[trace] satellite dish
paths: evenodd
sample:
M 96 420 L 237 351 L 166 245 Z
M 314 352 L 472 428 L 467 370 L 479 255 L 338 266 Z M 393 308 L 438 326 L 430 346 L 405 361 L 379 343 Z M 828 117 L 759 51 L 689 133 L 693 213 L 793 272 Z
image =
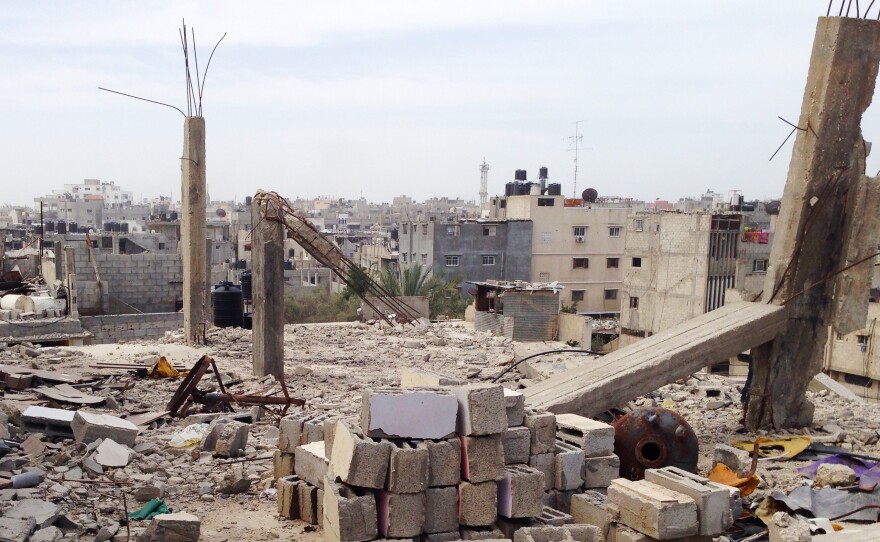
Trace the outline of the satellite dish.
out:
M 593 188 L 588 188 L 583 191 L 582 195 L 582 199 L 587 202 L 592 203 L 596 202 L 598 195 L 598 191 Z
M 226 212 L 224 209 L 220 208 L 219 207 L 216 211 L 216 215 L 221 218 L 226 216 Z

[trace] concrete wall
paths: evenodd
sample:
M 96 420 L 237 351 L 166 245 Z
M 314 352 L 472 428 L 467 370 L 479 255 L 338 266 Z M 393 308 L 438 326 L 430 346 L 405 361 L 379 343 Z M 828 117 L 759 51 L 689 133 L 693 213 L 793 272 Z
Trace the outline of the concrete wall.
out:
M 558 313 L 558 341 L 562 342 L 575 341 L 579 343 L 582 348 L 591 348 L 592 336 L 592 325 L 593 319 L 589 317 L 581 315 L 564 313 Z
M 494 335 L 506 337 L 512 339 L 514 330 L 514 321 L 512 317 L 484 311 L 476 311 L 474 315 L 474 330 L 479 331 L 489 332 Z
M 880 303 L 869 303 L 867 324 L 865 328 L 849 334 L 843 335 L 835 333 L 832 329 L 826 350 L 825 368 L 838 372 L 870 378 L 874 381 L 874 387 L 880 386 L 880 341 L 880 327 L 877 322 L 880 318 Z
M 415 311 L 419 317 L 430 318 L 429 298 L 425 296 L 402 296 L 397 298 L 399 300 Z M 395 313 L 396 311 L 390 308 L 383 302 L 377 298 L 373 297 L 368 297 L 369 301 L 387 314 Z M 363 316 L 367 320 L 378 319 L 379 317 L 374 310 L 365 303 L 362 303 Z
M 102 285 L 110 297 L 144 313 L 172 312 L 178 309 L 182 294 L 182 263 L 178 254 L 166 253 L 147 253 L 128 255 L 94 253 Z M 88 249 L 83 245 L 75 246 L 75 262 L 77 278 L 77 290 L 79 309 L 82 314 L 97 313 L 100 306 L 97 291 L 96 278 Z
M 88 340 L 89 344 L 105 344 L 138 339 L 154 339 L 163 337 L 166 331 L 175 331 L 181 329 L 183 325 L 183 312 L 164 312 L 155 313 L 95 316 L 84 316 L 80 318 L 82 328 L 92 333 L 95 338 Z
M 431 262 L 434 272 L 442 271 L 447 278 L 459 276 L 468 281 L 485 281 L 491 279 L 512 281 L 517 280 L 529 280 L 531 263 L 531 249 L 532 223 L 528 221 L 511 221 L 494 223 L 472 222 L 464 222 L 457 224 L 436 224 L 434 232 L 433 262 Z M 458 256 L 459 266 L 448 266 L 446 260 L 446 256 Z M 493 264 L 483 264 L 484 256 L 495 258 Z

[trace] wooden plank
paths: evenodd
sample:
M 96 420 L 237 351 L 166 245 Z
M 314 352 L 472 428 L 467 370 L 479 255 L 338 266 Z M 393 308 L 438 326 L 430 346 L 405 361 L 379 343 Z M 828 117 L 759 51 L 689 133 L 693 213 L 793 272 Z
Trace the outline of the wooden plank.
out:
M 579 368 L 549 378 L 523 390 L 528 406 L 547 409 L 556 413 L 575 413 L 592 416 L 689 375 L 710 363 L 727 358 L 773 339 L 784 330 L 787 320 L 785 307 L 755 303 L 735 303 L 697 317 L 605 356 L 592 365 Z

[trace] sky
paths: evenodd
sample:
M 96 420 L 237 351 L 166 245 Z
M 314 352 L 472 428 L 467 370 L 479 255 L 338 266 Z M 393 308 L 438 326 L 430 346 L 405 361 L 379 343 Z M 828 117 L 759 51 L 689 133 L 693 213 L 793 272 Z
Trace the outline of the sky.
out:
M 0 0 L 0 203 L 33 204 L 33 198 L 90 177 L 118 183 L 138 198 L 164 195 L 179 199 L 183 116 L 176 110 L 100 91 L 100 86 L 175 105 L 186 112 L 185 65 L 178 32 L 182 18 L 194 30 L 201 74 L 216 40 L 228 33 L 213 56 L 201 100 L 206 124 L 207 181 L 212 200 L 242 199 L 260 189 L 275 190 L 289 197 L 364 198 L 389 203 L 394 196 L 478 198 L 481 161 L 489 162 L 489 195 L 501 193 L 519 168 L 535 180 L 542 165 L 569 196 L 575 193 L 572 137 L 577 120 L 583 150 L 578 152 L 577 193 L 592 186 L 602 195 L 668 200 L 740 189 L 748 200 L 781 197 L 794 137 L 772 161 L 768 160 L 791 129 L 776 117 L 798 120 L 817 17 L 826 13 L 825 0 L 731 1 L 536 1 L 500 0 L 425 2 L 399 1 L 155 1 L 23 2 Z M 875 105 L 862 119 L 865 138 L 879 141 L 880 116 Z M 880 155 L 868 159 L 869 174 L 880 167 Z

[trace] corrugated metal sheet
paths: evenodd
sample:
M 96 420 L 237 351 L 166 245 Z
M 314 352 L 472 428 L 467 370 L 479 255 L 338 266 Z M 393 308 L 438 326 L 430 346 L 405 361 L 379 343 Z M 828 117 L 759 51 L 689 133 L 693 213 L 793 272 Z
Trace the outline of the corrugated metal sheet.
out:
M 512 339 L 519 341 L 535 341 L 552 340 L 556 333 L 559 297 L 554 291 L 508 291 L 503 294 L 503 316 L 513 318 L 514 326 Z
M 486 331 L 498 336 L 513 338 L 514 326 L 514 320 L 509 317 L 484 311 L 476 311 L 474 322 L 476 331 Z

